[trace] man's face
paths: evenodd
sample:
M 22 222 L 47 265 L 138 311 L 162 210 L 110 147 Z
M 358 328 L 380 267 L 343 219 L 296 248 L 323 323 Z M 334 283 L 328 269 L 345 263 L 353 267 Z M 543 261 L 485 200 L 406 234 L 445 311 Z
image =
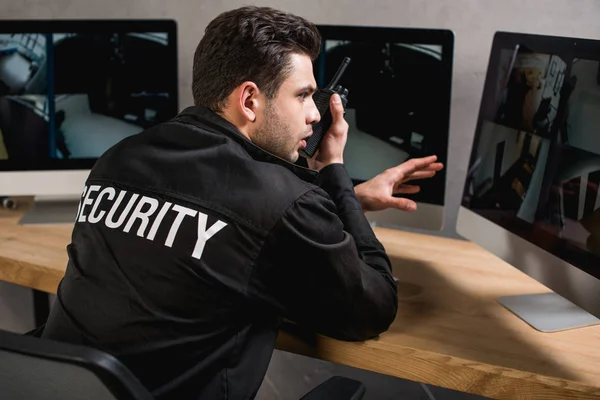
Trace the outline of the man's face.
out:
M 314 78 L 312 62 L 308 56 L 293 53 L 290 57 L 291 72 L 288 78 L 284 80 L 274 98 L 267 101 L 264 113 L 260 118 L 259 125 L 253 136 L 253 142 L 260 147 L 269 152 L 292 163 L 299 158 L 299 149 L 306 147 L 306 140 L 312 133 L 312 125 L 319 121 L 320 115 L 311 96 L 316 89 L 316 83 Z

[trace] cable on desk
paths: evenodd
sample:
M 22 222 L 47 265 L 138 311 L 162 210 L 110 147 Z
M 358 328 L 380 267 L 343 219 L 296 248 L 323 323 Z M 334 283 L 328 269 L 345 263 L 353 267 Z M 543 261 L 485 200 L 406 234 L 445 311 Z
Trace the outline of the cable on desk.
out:
M 432 393 L 428 387 L 428 386 L 423 383 L 420 383 L 420 385 L 423 390 L 426 394 L 428 396 L 429 400 L 436 400 L 434 395 Z

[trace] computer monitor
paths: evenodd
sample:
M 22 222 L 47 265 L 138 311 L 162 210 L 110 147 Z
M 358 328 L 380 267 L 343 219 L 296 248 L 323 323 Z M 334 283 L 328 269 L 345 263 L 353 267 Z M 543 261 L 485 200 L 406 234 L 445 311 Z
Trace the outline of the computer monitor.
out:
M 501 298 L 500 302 L 538 330 L 555 331 L 597 323 L 600 316 L 600 149 L 600 41 L 538 35 L 498 32 L 494 37 L 464 191 L 457 222 L 458 233 L 483 247 L 535 279 L 554 292 Z
M 77 204 L 90 169 L 101 154 L 122 139 L 175 116 L 178 110 L 177 28 L 174 20 L 7 20 L 0 23 L 0 196 L 37 196 L 35 206 L 22 222 L 73 222 L 77 211 Z
M 345 167 L 356 185 L 411 158 L 433 155 L 437 155 L 440 162 L 447 164 L 454 41 L 453 32 L 448 30 L 380 27 L 317 25 L 323 39 L 323 49 L 315 64 L 315 76 L 319 87 L 326 87 L 340 66 L 344 57 L 350 57 L 351 61 L 338 83 L 349 90 L 345 118 L 350 126 L 344 156 Z M 430 230 L 440 230 L 443 226 L 446 168 L 432 178 L 413 182 L 421 186 L 419 194 L 401 195 L 417 202 L 418 210 L 412 213 L 391 209 L 365 214 L 374 225 L 395 228 L 409 227 Z

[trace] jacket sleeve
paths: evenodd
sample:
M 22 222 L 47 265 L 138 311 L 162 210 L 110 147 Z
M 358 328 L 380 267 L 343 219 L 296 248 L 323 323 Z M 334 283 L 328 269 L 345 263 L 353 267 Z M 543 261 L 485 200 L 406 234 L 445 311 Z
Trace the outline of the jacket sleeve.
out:
M 391 265 L 383 247 L 374 234 L 362 211 L 351 181 L 342 164 L 335 164 L 322 169 L 317 182 L 320 187 L 308 192 L 297 200 L 287 211 L 270 234 L 261 253 L 256 261 L 254 273 L 249 287 L 251 291 L 277 305 L 285 317 L 315 331 L 340 340 L 359 341 L 374 337 L 387 330 L 395 318 L 397 310 L 397 289 L 391 273 Z

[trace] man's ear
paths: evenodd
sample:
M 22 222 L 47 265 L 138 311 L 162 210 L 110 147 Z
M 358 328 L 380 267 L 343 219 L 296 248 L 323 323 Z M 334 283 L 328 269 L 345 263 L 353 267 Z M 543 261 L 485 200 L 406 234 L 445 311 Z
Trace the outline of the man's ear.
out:
M 238 88 L 238 106 L 241 114 L 244 119 L 249 122 L 255 122 L 260 109 L 263 108 L 261 97 L 261 93 L 257 86 L 254 82 L 248 81 L 241 84 Z

